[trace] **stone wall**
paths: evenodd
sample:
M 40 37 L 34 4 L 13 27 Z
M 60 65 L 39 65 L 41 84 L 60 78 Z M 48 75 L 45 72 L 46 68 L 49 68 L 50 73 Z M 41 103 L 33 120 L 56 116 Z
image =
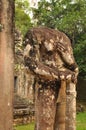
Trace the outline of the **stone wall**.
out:
M 14 71 L 15 69 L 14 82 L 14 109 L 13 113 L 14 117 L 14 125 L 26 124 L 33 121 L 34 119 L 34 112 L 33 91 L 34 77 L 29 73 L 27 73 L 24 67 L 23 56 L 22 38 L 23 38 L 21 34 L 17 29 L 15 32 L 15 66 Z
M 24 67 L 23 57 L 23 53 L 22 40 L 23 38 L 21 34 L 17 29 L 15 32 L 15 68 L 14 83 L 15 81 L 14 86 L 14 92 L 20 96 L 24 98 L 28 98 L 28 100 L 33 100 L 33 89 L 34 77 L 29 73 L 27 73 Z
M 15 93 L 24 98 L 28 98 L 28 100 L 33 100 L 33 89 L 34 77 L 30 74 L 29 73 L 27 74 L 23 66 L 21 65 L 17 75 L 15 75 L 14 79 L 15 77 L 15 90 L 14 88 L 15 92 Z

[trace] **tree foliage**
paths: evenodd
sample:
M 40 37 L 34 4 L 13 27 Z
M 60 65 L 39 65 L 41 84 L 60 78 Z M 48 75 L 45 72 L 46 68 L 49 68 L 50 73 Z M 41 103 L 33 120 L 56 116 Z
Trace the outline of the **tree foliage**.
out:
M 83 34 L 80 39 L 81 40 L 76 41 L 79 43 L 75 45 L 74 52 L 75 57 L 79 66 L 79 68 L 81 76 L 85 77 L 86 79 L 86 34 Z
M 86 5 L 86 0 L 74 0 L 76 1 L 70 0 L 41 0 L 38 5 L 38 7 L 37 9 L 33 8 L 33 16 L 35 22 L 37 22 L 37 25 L 45 26 L 53 28 L 58 29 L 66 33 L 70 38 L 74 46 L 74 51 L 75 57 L 80 69 L 80 73 L 83 75 L 85 75 L 86 73 L 86 65 L 85 67 L 86 59 L 86 42 L 85 38 L 86 38 Z
M 81 29 L 86 29 L 86 10 L 85 12 L 86 4 L 86 0 L 80 0 L 82 1 L 76 0 L 76 2 L 72 2 L 72 0 L 52 0 L 48 1 L 44 0 L 41 0 L 38 5 L 38 8 L 37 9 L 33 9 L 34 17 L 34 19 L 37 19 L 37 25 L 43 25 L 53 28 L 57 28 L 65 32 L 66 33 L 72 38 L 75 36 L 76 32 L 80 33 L 83 30 Z
M 29 15 L 30 9 L 30 7 L 28 1 L 26 0 L 20 1 L 22 0 L 15 0 L 15 25 L 17 29 L 18 29 L 23 33 L 21 34 L 25 34 L 28 29 L 32 27 L 32 25 L 31 20 Z

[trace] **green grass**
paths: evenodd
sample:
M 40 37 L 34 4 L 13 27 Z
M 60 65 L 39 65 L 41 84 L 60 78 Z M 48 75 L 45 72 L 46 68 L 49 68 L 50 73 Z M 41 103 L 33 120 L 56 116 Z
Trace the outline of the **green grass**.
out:
M 17 126 L 15 128 L 15 130 L 34 130 L 34 123 L 31 123 L 27 125 L 23 125 Z
M 86 112 L 81 113 L 77 114 L 77 130 L 86 130 Z
M 81 113 L 77 114 L 77 130 L 86 130 L 86 112 Z M 17 130 L 34 130 L 34 123 L 30 123 L 29 125 L 24 125 L 15 127 L 16 129 Z

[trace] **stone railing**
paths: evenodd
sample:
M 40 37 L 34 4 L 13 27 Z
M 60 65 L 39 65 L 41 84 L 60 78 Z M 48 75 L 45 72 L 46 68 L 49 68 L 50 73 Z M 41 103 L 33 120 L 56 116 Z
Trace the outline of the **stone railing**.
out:
M 34 104 L 30 102 L 30 103 L 24 99 L 20 98 L 22 97 L 17 96 L 15 97 L 16 99 L 14 101 L 14 108 L 13 112 L 14 118 L 14 125 L 28 124 L 29 123 L 34 121 L 34 112 L 35 114 L 34 109 Z

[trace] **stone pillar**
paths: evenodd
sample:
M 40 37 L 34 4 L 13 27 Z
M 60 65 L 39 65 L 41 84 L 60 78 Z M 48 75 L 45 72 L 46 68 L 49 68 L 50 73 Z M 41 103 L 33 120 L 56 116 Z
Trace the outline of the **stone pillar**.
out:
M 66 130 L 76 130 L 76 85 L 73 83 L 67 83 L 67 87 L 66 92 L 67 96 L 66 101 Z

